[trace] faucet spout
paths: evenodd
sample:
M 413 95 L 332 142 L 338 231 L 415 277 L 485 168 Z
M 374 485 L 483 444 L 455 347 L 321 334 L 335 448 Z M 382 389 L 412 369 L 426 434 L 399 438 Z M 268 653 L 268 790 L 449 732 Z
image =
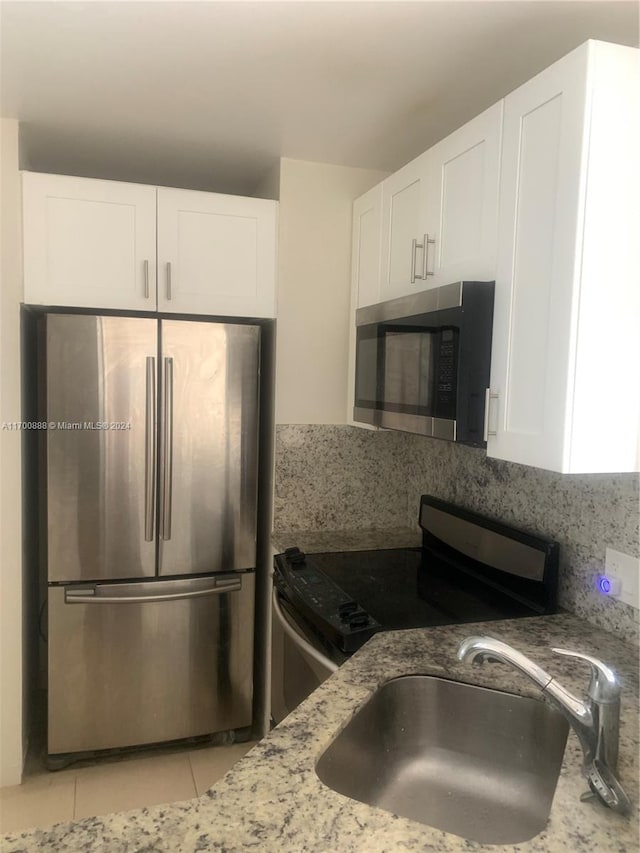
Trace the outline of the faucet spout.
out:
M 543 691 L 552 680 L 552 676 L 520 652 L 502 641 L 493 638 L 480 636 L 470 636 L 461 643 L 457 652 L 457 656 L 460 661 L 479 665 L 487 661 L 498 661 L 514 667 L 536 683 Z
M 620 683 L 614 671 L 596 658 L 580 653 L 559 649 L 552 649 L 557 653 L 587 661 L 592 667 L 591 679 L 585 698 L 580 699 L 563 686 L 551 675 L 522 653 L 502 641 L 487 636 L 472 636 L 465 639 L 458 648 L 457 657 L 461 661 L 479 665 L 487 661 L 498 661 L 513 667 L 535 683 L 565 717 L 574 730 L 582 746 L 584 759 L 583 772 L 587 778 L 592 792 L 607 806 L 623 813 L 629 812 L 630 803 L 615 774 L 617 765 L 620 698 Z
M 470 636 L 460 644 L 457 653 L 458 660 L 478 665 L 488 661 L 497 661 L 513 667 L 531 680 L 547 695 L 553 700 L 554 704 L 568 719 L 571 724 L 582 726 L 591 724 L 591 714 L 587 704 L 559 684 L 552 676 L 533 661 L 517 650 L 502 641 L 493 638 L 480 636 Z

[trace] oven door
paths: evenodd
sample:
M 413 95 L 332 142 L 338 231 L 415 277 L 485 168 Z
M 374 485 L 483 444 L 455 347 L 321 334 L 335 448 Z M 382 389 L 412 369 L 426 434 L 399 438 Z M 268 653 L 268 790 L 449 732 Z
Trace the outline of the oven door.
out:
M 303 624 L 300 617 L 295 615 L 291 607 L 274 588 L 273 593 L 271 699 L 271 715 L 276 724 L 280 722 L 338 668 L 337 664 L 329 659 L 309 630 Z

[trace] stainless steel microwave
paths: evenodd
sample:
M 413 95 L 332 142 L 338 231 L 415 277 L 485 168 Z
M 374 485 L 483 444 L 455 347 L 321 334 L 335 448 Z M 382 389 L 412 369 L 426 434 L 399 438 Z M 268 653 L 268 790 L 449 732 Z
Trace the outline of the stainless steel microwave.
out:
M 486 446 L 485 410 L 489 386 L 494 294 L 494 282 L 476 282 L 464 281 L 359 309 L 356 313 L 356 355 L 354 421 L 480 446 Z

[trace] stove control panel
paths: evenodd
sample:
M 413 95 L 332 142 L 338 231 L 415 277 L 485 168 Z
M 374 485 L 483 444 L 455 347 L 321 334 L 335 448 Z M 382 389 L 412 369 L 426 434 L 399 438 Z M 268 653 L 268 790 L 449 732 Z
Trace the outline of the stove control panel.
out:
M 313 557 L 309 558 L 298 548 L 289 548 L 282 554 L 276 555 L 274 559 L 274 580 L 277 589 L 301 615 L 317 629 L 326 639 L 335 644 L 344 652 L 351 653 L 357 650 L 374 634 L 383 627 L 332 580 L 319 570 L 313 567 Z

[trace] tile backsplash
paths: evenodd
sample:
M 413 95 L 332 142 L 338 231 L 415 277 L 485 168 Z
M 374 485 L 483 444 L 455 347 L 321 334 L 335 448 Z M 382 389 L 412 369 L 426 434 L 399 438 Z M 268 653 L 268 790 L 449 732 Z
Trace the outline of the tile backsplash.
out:
M 428 493 L 534 533 L 548 536 L 560 542 L 560 605 L 623 638 L 638 642 L 639 612 L 624 603 L 602 597 L 596 591 L 593 577 L 603 567 L 606 546 L 634 555 L 640 554 L 638 529 L 640 490 L 640 477 L 635 474 L 564 475 L 487 458 L 485 451 L 398 432 L 376 432 L 345 426 L 305 425 L 279 425 L 276 429 L 276 452 L 274 529 L 279 530 L 338 530 L 379 529 L 417 525 L 420 495 Z
M 274 520 L 274 530 L 319 530 L 380 529 L 407 526 L 406 455 L 404 443 L 398 440 L 400 433 L 390 431 L 377 433 L 352 427 L 327 425 L 277 425 L 276 430 Z

